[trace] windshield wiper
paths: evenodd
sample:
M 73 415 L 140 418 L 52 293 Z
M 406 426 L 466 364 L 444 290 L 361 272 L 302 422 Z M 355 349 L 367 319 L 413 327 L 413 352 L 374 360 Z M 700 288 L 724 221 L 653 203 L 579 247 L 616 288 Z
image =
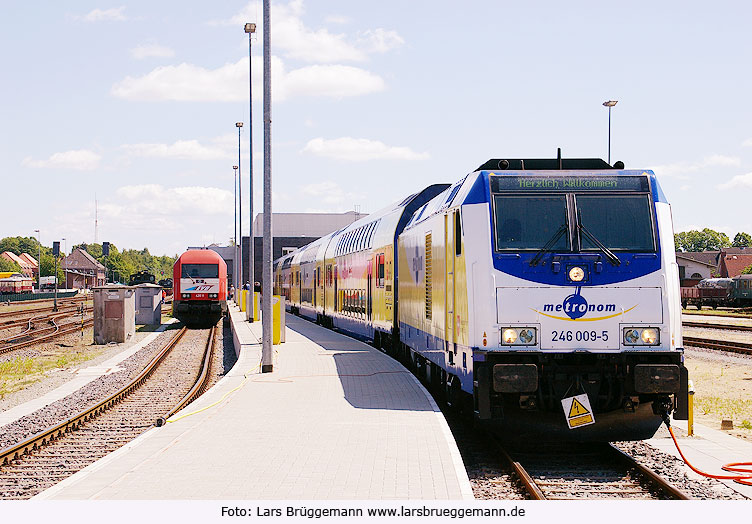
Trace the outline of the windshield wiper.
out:
M 581 212 L 582 211 L 578 210 L 577 217 L 577 225 L 579 230 L 584 233 L 586 237 L 602 251 L 608 260 L 612 265 L 619 266 L 621 263 L 620 259 L 608 248 L 601 242 L 591 233 L 588 231 L 582 223 L 581 216 Z
M 559 228 L 544 246 L 539 250 L 529 264 L 531 266 L 535 266 L 538 264 L 545 253 L 550 251 L 553 246 L 559 239 L 567 230 L 567 224 L 562 224 Z

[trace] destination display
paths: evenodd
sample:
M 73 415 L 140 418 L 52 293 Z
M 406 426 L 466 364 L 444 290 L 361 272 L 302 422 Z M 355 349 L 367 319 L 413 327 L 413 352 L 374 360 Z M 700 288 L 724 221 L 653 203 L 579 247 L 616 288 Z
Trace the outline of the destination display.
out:
M 491 190 L 493 193 L 509 191 L 539 192 L 544 191 L 574 191 L 578 192 L 595 191 L 616 191 L 649 192 L 649 184 L 646 176 L 615 176 L 593 175 L 578 175 L 572 176 L 548 175 L 504 176 L 490 175 Z

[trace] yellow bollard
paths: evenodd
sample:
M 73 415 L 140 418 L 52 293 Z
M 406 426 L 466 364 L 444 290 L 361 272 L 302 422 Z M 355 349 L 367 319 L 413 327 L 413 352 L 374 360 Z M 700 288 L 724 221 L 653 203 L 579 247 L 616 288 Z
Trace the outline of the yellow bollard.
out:
M 688 436 L 694 436 L 693 423 L 693 398 L 695 393 L 693 383 L 691 380 L 688 383 L 688 421 L 687 432 Z
M 275 295 L 272 299 L 273 332 L 273 345 L 278 345 L 281 341 L 281 315 L 280 310 L 281 302 L 280 297 Z

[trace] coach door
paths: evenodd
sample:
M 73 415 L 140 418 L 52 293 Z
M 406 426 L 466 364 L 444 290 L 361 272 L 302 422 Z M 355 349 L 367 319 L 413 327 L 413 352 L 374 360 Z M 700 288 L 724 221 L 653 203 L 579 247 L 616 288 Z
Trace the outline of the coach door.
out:
M 333 285 L 334 291 L 334 312 L 338 312 L 339 301 L 338 292 L 338 269 L 336 265 L 334 267 L 334 287 Z
M 317 305 L 318 283 L 319 269 L 317 266 L 314 270 L 313 281 L 313 300 L 312 298 L 314 309 L 315 309 Z
M 372 320 L 372 295 L 373 291 L 372 287 L 373 283 L 372 264 L 372 260 L 369 260 L 367 267 L 367 318 L 369 321 Z
M 445 332 L 447 344 L 447 351 L 455 352 L 456 346 L 456 338 L 454 317 L 455 301 L 456 294 L 454 273 L 455 269 L 455 263 L 454 244 L 456 237 L 454 216 L 456 213 L 447 213 L 445 216 L 445 266 L 446 270 L 445 287 Z

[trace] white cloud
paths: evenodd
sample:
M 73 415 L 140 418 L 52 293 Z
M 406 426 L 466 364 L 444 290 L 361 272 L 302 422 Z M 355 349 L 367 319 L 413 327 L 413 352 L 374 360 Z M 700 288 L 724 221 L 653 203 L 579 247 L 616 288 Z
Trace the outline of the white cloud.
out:
M 176 53 L 171 49 L 167 47 L 155 44 L 144 44 L 131 49 L 131 55 L 136 59 L 141 59 L 153 57 L 156 58 L 172 58 Z
M 386 30 L 382 28 L 378 28 L 373 30 L 367 30 L 361 33 L 358 40 L 361 47 L 368 51 L 382 53 L 398 47 L 405 43 L 404 39 L 394 30 Z
M 179 140 L 171 144 L 157 143 L 148 143 L 126 144 L 121 147 L 133 156 L 167 158 L 201 160 L 222 159 L 227 157 L 230 150 L 227 144 L 227 139 L 223 139 L 215 140 L 213 145 L 203 145 L 196 140 Z
M 671 164 L 654 166 L 653 171 L 660 177 L 670 177 L 678 179 L 690 179 L 689 174 L 702 170 L 710 168 L 737 167 L 741 164 L 741 158 L 715 154 L 704 158 L 702 160 L 693 162 L 682 162 Z
M 70 151 L 55 153 L 46 160 L 34 160 L 29 156 L 22 161 L 22 165 L 34 168 L 50 168 L 80 170 L 92 170 L 97 168 L 102 157 L 95 152 L 88 150 L 72 150 Z
M 186 101 L 217 101 L 232 102 L 246 100 L 248 72 L 248 58 L 243 58 L 237 62 L 226 64 L 216 69 L 209 69 L 185 63 L 175 66 L 161 66 L 140 77 L 127 77 L 113 86 L 111 93 L 115 96 L 132 100 L 150 101 L 163 100 Z M 297 96 L 321 96 L 338 98 L 362 95 L 385 90 L 385 83 L 380 76 L 359 68 L 340 65 L 313 65 L 286 72 L 282 60 L 272 57 L 272 95 L 274 102 Z M 255 60 L 253 69 L 254 87 L 254 100 L 262 97 L 262 65 L 260 60 Z
M 301 192 L 306 198 L 305 200 L 309 202 L 314 201 L 318 207 L 316 212 L 335 212 L 352 209 L 355 204 L 365 199 L 365 195 L 361 193 L 347 191 L 338 184 L 331 181 L 323 181 L 301 187 Z
M 346 16 L 342 15 L 330 15 L 325 17 L 325 22 L 327 23 L 341 25 L 345 25 L 350 23 L 350 18 Z
M 745 140 L 742 145 L 744 146 L 742 147 L 752 147 L 752 138 L 748 138 L 750 139 Z
M 112 21 L 124 21 L 128 19 L 124 14 L 125 6 L 120 6 L 122 7 L 108 9 L 104 10 L 97 8 L 82 16 L 76 17 L 87 22 Z
M 291 71 L 287 74 L 282 75 L 280 91 L 283 99 L 298 96 L 321 96 L 339 98 L 364 95 L 385 90 L 384 80 L 378 75 L 356 67 L 340 65 L 313 65 Z M 274 89 L 274 78 L 272 78 L 273 97 L 279 98 Z
M 100 202 L 99 211 L 100 223 L 107 224 L 110 229 L 145 231 L 162 235 L 167 232 L 175 232 L 181 234 L 188 230 L 198 232 L 206 229 L 208 223 L 216 223 L 216 218 L 220 218 L 222 223 L 233 215 L 233 193 L 219 188 L 190 186 L 169 188 L 158 184 L 146 184 L 120 187 L 116 192 L 117 198 L 109 202 Z
M 393 30 L 377 29 L 364 31 L 359 36 L 354 38 L 342 33 L 332 33 L 327 28 L 311 29 L 301 20 L 305 12 L 303 0 L 293 0 L 287 4 L 274 3 L 271 8 L 271 17 L 274 22 L 274 32 L 273 43 L 275 52 L 279 51 L 283 56 L 313 63 L 360 62 L 367 60 L 369 53 L 386 51 L 404 43 L 403 39 Z M 262 24 L 260 18 L 262 11 L 260 2 L 250 2 L 238 13 L 227 20 L 209 22 L 214 25 L 242 26 L 245 22 L 257 22 L 257 33 L 262 34 Z M 350 19 L 340 16 L 327 16 L 324 23 L 340 25 L 348 23 Z
M 360 138 L 345 137 L 329 140 L 319 137 L 309 141 L 301 151 L 323 157 L 348 161 L 365 161 L 381 159 L 394 160 L 423 160 L 429 158 L 428 152 L 419 153 L 412 151 L 409 147 L 389 146 L 379 141 Z
M 737 175 L 727 182 L 723 184 L 717 185 L 718 189 L 746 188 L 752 189 L 752 172 L 742 175 Z

